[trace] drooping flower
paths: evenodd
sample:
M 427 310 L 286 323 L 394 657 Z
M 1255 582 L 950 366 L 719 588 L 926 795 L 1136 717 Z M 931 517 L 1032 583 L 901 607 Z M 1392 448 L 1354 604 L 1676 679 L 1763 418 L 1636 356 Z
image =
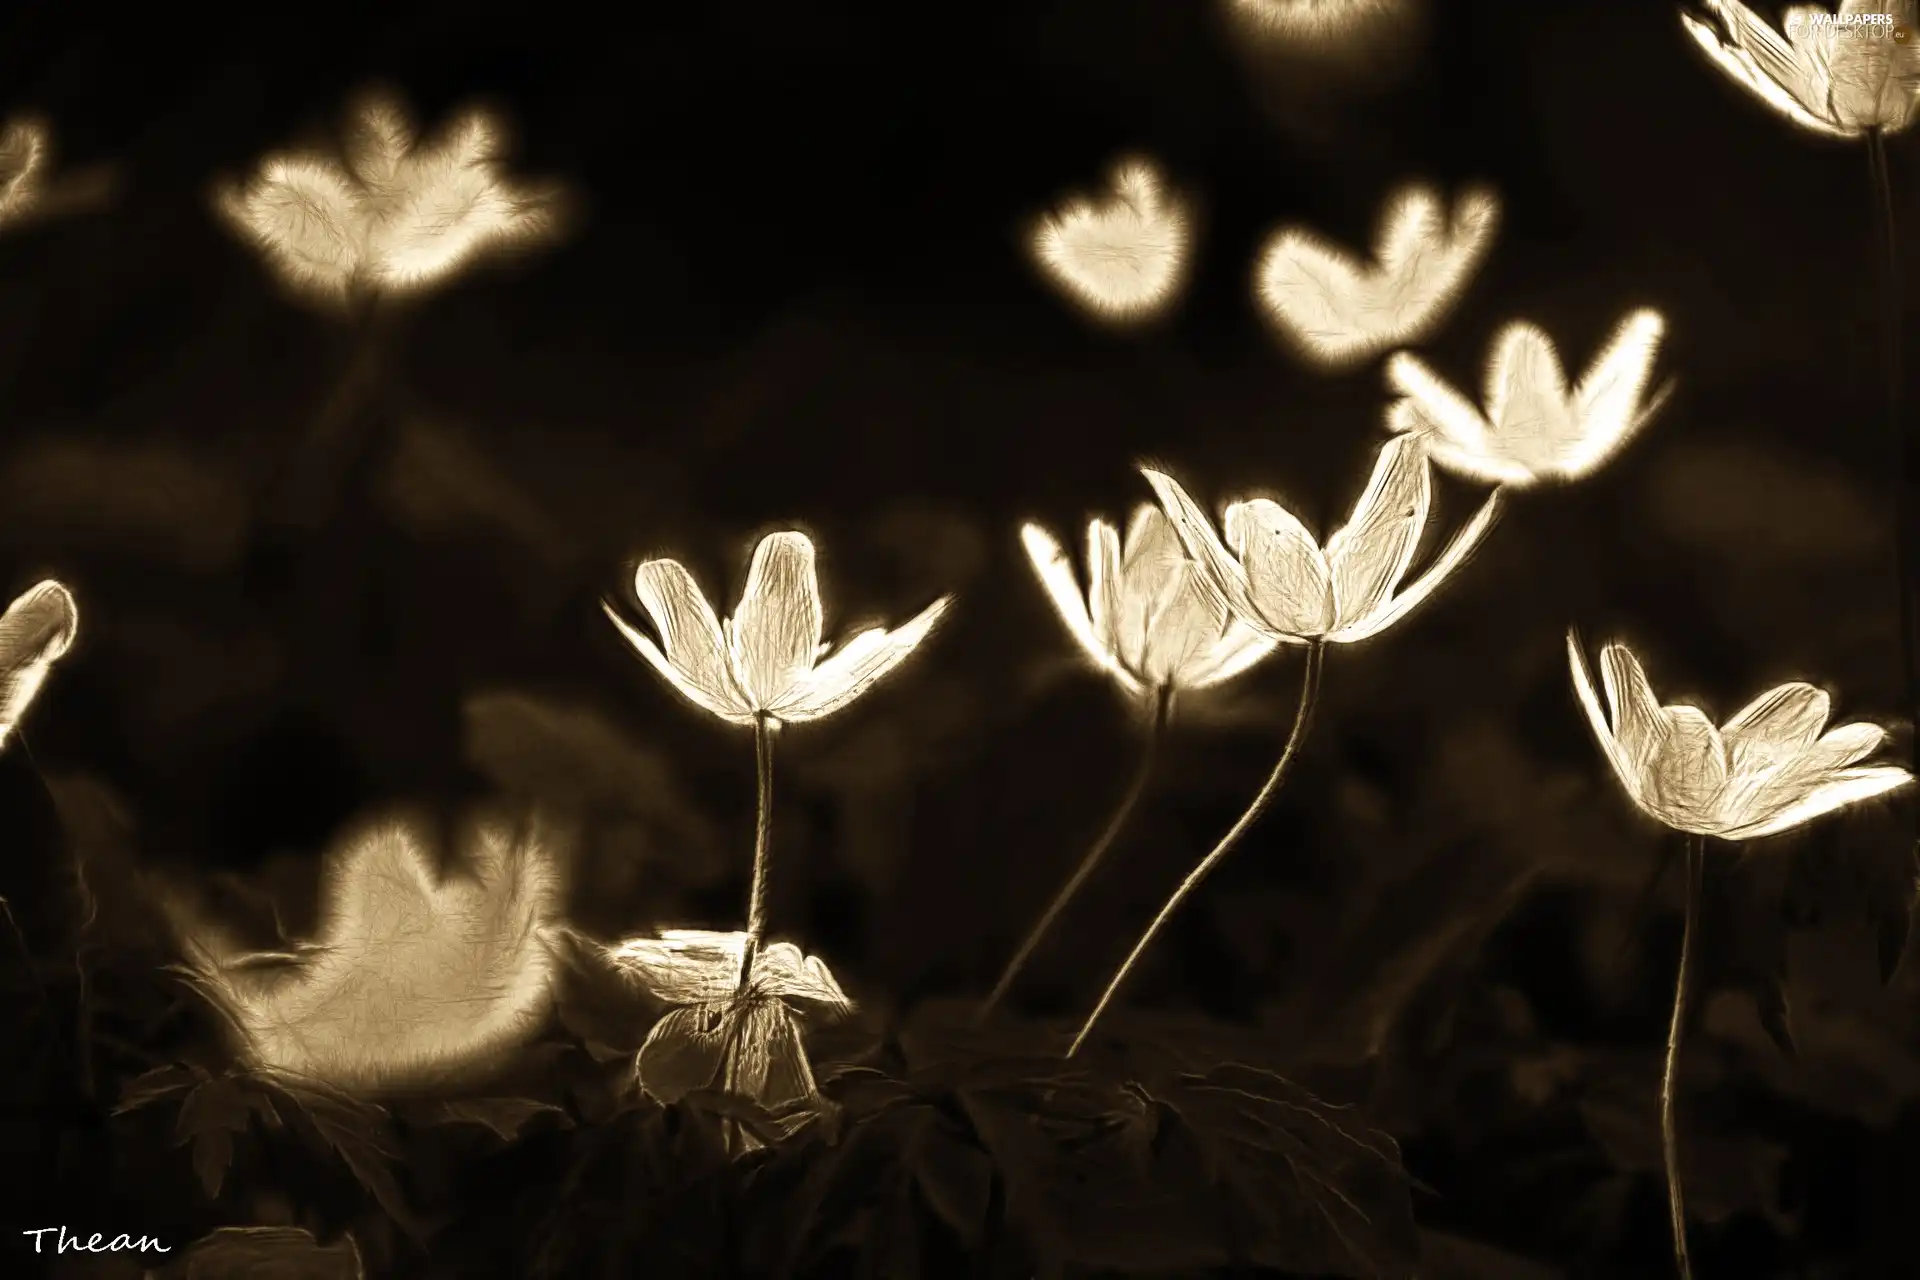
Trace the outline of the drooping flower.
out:
M 1123 159 L 1112 170 L 1110 190 L 1102 200 L 1080 195 L 1067 200 L 1037 223 L 1030 237 L 1030 249 L 1044 273 L 1068 299 L 1097 319 L 1128 324 L 1164 311 L 1184 283 L 1192 231 L 1184 201 L 1167 189 L 1156 167 L 1145 159 Z
M 1390 198 L 1380 220 L 1370 264 L 1303 228 L 1286 228 L 1273 237 L 1262 253 L 1254 274 L 1258 296 L 1275 325 L 1307 359 L 1331 371 L 1349 367 L 1381 351 L 1425 337 L 1444 318 L 1490 246 L 1499 220 L 1499 202 L 1489 190 L 1469 190 L 1456 199 L 1450 221 L 1437 192 L 1411 185 Z
M 550 1009 L 555 956 L 549 934 L 558 923 L 561 878 L 538 828 L 480 819 L 464 824 L 452 868 L 440 874 L 431 851 L 434 836 L 425 820 L 407 819 L 376 824 L 343 843 L 325 867 L 320 937 L 287 951 L 251 952 L 234 945 L 225 929 L 176 897 L 167 906 L 188 945 L 201 988 L 229 1015 L 248 1065 L 317 1077 L 345 1091 L 366 1092 L 448 1078 L 486 1065 L 537 1031 Z
M 1463 477 L 1521 489 L 1548 480 L 1571 481 L 1591 473 L 1619 451 L 1660 408 L 1671 389 L 1665 386 L 1648 400 L 1646 393 L 1652 365 L 1665 329 L 1661 315 L 1642 308 L 1623 319 L 1577 386 L 1569 390 L 1554 343 L 1540 328 L 1524 322 L 1511 323 L 1497 336 L 1485 371 L 1485 414 L 1407 351 L 1398 353 L 1387 363 L 1387 380 L 1402 396 L 1389 411 L 1389 428 L 1421 438 L 1436 464 Z
M 47 677 L 53 664 L 68 651 L 77 633 L 77 605 L 70 591 L 58 581 L 45 580 L 18 596 L 0 618 L 0 750 L 8 744 Z
M 823 961 L 784 941 L 757 947 L 747 988 L 740 992 L 739 977 L 748 939 L 747 933 L 677 929 L 661 931 L 657 937 L 631 939 L 608 951 L 608 957 L 660 1002 L 672 1006 L 654 1027 L 636 1057 L 635 1072 L 643 1089 L 659 1102 L 672 1104 L 694 1090 L 711 1088 L 744 1095 L 770 1111 L 803 1115 L 819 1094 L 801 1039 L 801 1024 L 842 1018 L 854 1008 Z
M 1659 704 L 1635 655 L 1622 642 L 1607 643 L 1600 653 L 1600 671 L 1608 708 L 1603 711 L 1576 637 L 1569 632 L 1568 653 L 1574 687 L 1597 739 L 1630 799 L 1644 812 L 1674 830 L 1729 840 L 1748 840 L 1787 831 L 1829 812 L 1891 791 L 1913 780 L 1904 768 L 1858 764 L 1882 746 L 1888 731 L 1873 723 L 1855 722 L 1828 729 L 1830 695 L 1809 683 L 1791 682 L 1762 693 L 1719 728 L 1696 706 Z
M 1920 45 L 1915 0 L 1844 0 L 1836 14 L 1813 6 L 1793 6 L 1784 11 L 1783 35 L 1737 0 L 1703 0 L 1717 25 L 1681 12 L 1682 27 L 1714 64 L 1779 114 L 1805 130 L 1829 136 L 1856 139 L 1872 128 L 1894 134 L 1910 126 L 1920 105 Z
M 1021 528 L 1022 543 L 1059 617 L 1090 660 L 1133 698 L 1149 699 L 1163 686 L 1192 691 L 1216 685 L 1242 673 L 1274 650 L 1274 642 L 1234 616 L 1183 550 L 1172 525 L 1158 507 L 1144 503 L 1134 510 L 1123 541 L 1113 525 L 1098 518 L 1089 523 L 1087 537 L 1087 587 L 1080 588 L 1067 553 L 1049 532 L 1030 522 Z
M 467 111 L 448 124 L 431 144 L 420 141 L 401 106 L 385 97 L 371 94 L 356 108 L 346 141 L 344 166 L 331 155 L 291 153 L 267 157 L 250 182 L 218 191 L 215 205 L 239 231 L 259 247 L 276 270 L 297 290 L 325 302 L 340 303 L 356 291 L 392 294 L 419 292 L 440 284 L 488 251 L 551 236 L 556 230 L 557 191 L 509 184 L 498 168 L 505 135 L 498 120 L 482 110 Z
M 753 553 L 746 586 L 735 613 L 723 625 L 687 569 L 671 559 L 650 560 L 637 567 L 634 592 L 660 635 L 659 645 L 607 607 L 606 612 L 625 640 L 687 700 L 730 723 L 750 725 L 762 714 L 783 723 L 816 720 L 839 710 L 900 664 L 929 633 L 951 605 L 952 596 L 943 596 L 898 629 L 873 628 L 859 632 L 828 657 L 831 646 L 822 642 L 823 612 L 811 538 L 794 530 L 763 537 Z
M 1483 538 L 1498 511 L 1498 490 L 1418 579 L 1402 587 L 1424 531 L 1430 509 L 1431 479 L 1427 457 L 1415 439 L 1400 435 L 1381 448 L 1370 480 L 1347 523 L 1322 546 L 1295 516 L 1275 501 L 1263 498 L 1233 502 L 1223 512 L 1224 544 L 1203 510 L 1175 480 L 1159 472 L 1143 468 L 1182 544 L 1235 615 L 1263 635 L 1286 644 L 1321 640 L 1349 644 L 1377 634 L 1415 608 L 1457 570 Z

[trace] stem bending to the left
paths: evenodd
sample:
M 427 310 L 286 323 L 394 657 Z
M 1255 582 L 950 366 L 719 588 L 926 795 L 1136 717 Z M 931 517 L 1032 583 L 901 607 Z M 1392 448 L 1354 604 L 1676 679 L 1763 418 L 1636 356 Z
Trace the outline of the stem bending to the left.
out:
M 772 744 L 779 723 L 771 716 L 763 712 L 755 717 L 754 732 L 757 784 L 757 813 L 754 856 L 745 940 L 735 998 L 745 997 L 749 988 L 752 968 L 766 928 L 766 901 L 768 880 L 772 800 Z
M 1305 737 L 1317 697 L 1325 644 L 1319 639 L 1308 642 L 1299 702 L 1290 734 L 1277 763 L 1253 801 L 1217 845 L 1192 870 L 1161 909 L 1109 983 L 1067 1051 L 1068 1058 L 1077 1053 L 1145 951 L 1176 910 L 1222 860 L 1260 816 L 1278 790 Z
M 1676 1103 L 1679 1057 L 1687 1019 L 1704 879 L 1705 836 L 1687 836 L 1685 891 L 1682 940 L 1660 1099 L 1662 1144 L 1676 1263 L 1680 1280 L 1692 1280 L 1686 1232 L 1686 1215 L 1676 1121 Z

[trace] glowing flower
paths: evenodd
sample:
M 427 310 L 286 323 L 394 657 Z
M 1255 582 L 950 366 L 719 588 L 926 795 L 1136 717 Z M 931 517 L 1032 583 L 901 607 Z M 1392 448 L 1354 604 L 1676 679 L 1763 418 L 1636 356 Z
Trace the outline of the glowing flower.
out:
M 1089 658 L 1134 698 L 1151 698 L 1162 686 L 1195 690 L 1218 684 L 1247 670 L 1273 650 L 1274 642 L 1235 618 L 1183 550 L 1171 523 L 1159 508 L 1143 503 L 1133 513 L 1123 542 L 1112 524 L 1098 518 L 1089 523 L 1087 538 L 1088 587 L 1081 590 L 1065 550 L 1047 531 L 1030 522 L 1021 529 L 1022 542 L 1061 620 Z
M 1829 694 L 1802 681 L 1783 684 L 1759 696 L 1719 728 L 1696 706 L 1658 704 L 1637 658 L 1620 642 L 1605 645 L 1599 663 L 1609 712 L 1603 713 L 1575 635 L 1568 633 L 1568 652 L 1574 687 L 1595 734 L 1630 799 L 1646 814 L 1678 831 L 1741 841 L 1784 832 L 1829 812 L 1890 791 L 1912 781 L 1907 770 L 1891 766 L 1856 767 L 1883 744 L 1888 732 L 1878 725 L 1855 721 L 1823 732 L 1830 714 Z
M 1435 463 L 1464 477 L 1519 488 L 1545 480 L 1573 480 L 1587 475 L 1613 456 L 1660 408 L 1671 388 L 1665 386 L 1649 401 L 1644 399 L 1651 369 L 1665 326 L 1660 314 L 1640 309 L 1623 320 L 1577 387 L 1569 391 L 1555 346 L 1543 331 L 1522 321 L 1509 325 L 1496 339 L 1485 377 L 1485 415 L 1409 352 L 1397 353 L 1386 366 L 1388 382 L 1404 396 L 1389 411 L 1390 429 L 1419 436 Z
M 1334 48 L 1351 45 L 1367 37 L 1382 34 L 1410 20 L 1410 0 L 1229 0 L 1232 11 L 1244 24 L 1262 34 L 1308 48 Z
M 1348 522 L 1322 547 L 1292 513 L 1268 498 L 1234 502 L 1223 510 L 1224 545 L 1203 510 L 1171 476 L 1143 469 L 1183 544 L 1229 607 L 1242 621 L 1274 640 L 1291 643 L 1321 640 L 1350 644 L 1380 632 L 1416 607 L 1462 564 L 1488 530 L 1498 510 L 1498 490 L 1417 581 L 1402 588 L 1428 519 L 1432 483 L 1427 458 L 1417 442 L 1405 436 L 1389 441 L 1380 451 L 1372 475 Z
M 0 134 L 0 225 L 15 220 L 29 211 L 41 198 L 49 148 L 46 128 L 38 120 L 20 119 L 10 122 Z
M 1276 326 L 1306 358 L 1330 370 L 1348 367 L 1388 348 L 1423 338 L 1445 316 L 1490 246 L 1499 218 L 1499 203 L 1491 192 L 1472 189 L 1458 198 L 1449 222 L 1438 193 L 1414 185 L 1399 191 L 1387 204 L 1376 235 L 1373 264 L 1367 264 L 1303 228 L 1287 228 L 1275 235 L 1264 251 L 1254 274 L 1258 295 Z
M 740 605 L 724 626 L 686 568 L 673 559 L 645 561 L 635 572 L 635 593 L 661 635 L 659 646 L 606 607 L 615 626 L 648 663 L 690 702 L 733 724 L 752 724 L 761 714 L 786 723 L 819 719 L 840 709 L 897 666 L 926 637 L 951 604 L 952 596 L 943 596 L 899 629 L 872 628 L 858 633 L 828 657 L 831 646 L 822 642 L 823 614 L 812 540 L 797 530 L 768 535 L 755 548 Z
M 77 633 L 77 604 L 68 589 L 56 580 L 43 581 L 16 598 L 0 618 L 0 749 L 5 747 L 45 681 L 53 664 L 68 651 Z
M 854 1008 L 822 961 L 783 941 L 757 948 L 746 992 L 740 994 L 739 977 L 748 938 L 747 933 L 668 929 L 655 938 L 632 939 L 609 951 L 608 956 L 660 1001 L 675 1006 L 656 1023 L 636 1057 L 635 1072 L 643 1089 L 658 1101 L 671 1104 L 694 1090 L 710 1088 L 745 1095 L 770 1111 L 797 1111 L 802 1118 L 819 1094 L 800 1036 L 801 1022 L 838 1019 Z
M 432 146 L 418 141 L 404 112 L 393 102 L 374 95 L 360 105 L 347 139 L 345 168 L 331 156 L 287 154 L 266 158 L 250 183 L 218 192 L 216 206 L 295 288 L 326 301 L 341 302 L 357 290 L 394 294 L 421 291 L 441 283 L 489 249 L 553 234 L 556 192 L 511 186 L 498 172 L 503 136 L 500 125 L 484 111 L 469 111 L 448 125 Z
M 1031 235 L 1030 248 L 1042 269 L 1070 301 L 1076 302 L 1096 318 L 1123 323 L 1141 319 L 1163 310 L 1183 284 L 1192 230 L 1182 201 L 1167 191 L 1157 171 L 1149 161 L 1128 158 L 1115 166 L 1106 200 L 1075 197 L 1041 220 Z
M 230 1016 L 249 1064 L 317 1077 L 346 1090 L 369 1091 L 451 1076 L 485 1064 L 536 1032 L 550 1010 L 554 954 L 547 939 L 560 905 L 560 882 L 552 859 L 537 833 L 492 821 L 470 821 L 462 833 L 457 867 L 443 878 L 437 873 L 426 822 L 394 821 L 371 827 L 344 844 L 325 869 L 321 938 L 289 952 L 243 953 L 224 932 L 177 899 L 167 904 L 192 953 L 203 988 Z
M 1784 37 L 1737 0 L 1704 0 L 1707 11 L 1719 21 L 1717 26 L 1682 12 L 1683 27 L 1704 53 L 1726 74 L 1780 114 L 1806 130 L 1830 136 L 1856 139 L 1872 128 L 1895 134 L 1911 125 L 1920 102 L 1920 42 L 1915 41 L 1916 7 L 1914 0 L 1843 0 L 1837 15 L 1809 6 L 1790 7 L 1783 16 Z

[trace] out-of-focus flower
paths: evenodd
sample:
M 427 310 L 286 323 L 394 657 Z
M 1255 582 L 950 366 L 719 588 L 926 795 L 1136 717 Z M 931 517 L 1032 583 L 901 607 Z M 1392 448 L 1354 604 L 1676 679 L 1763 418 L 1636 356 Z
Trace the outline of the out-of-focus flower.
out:
M 1192 230 L 1184 202 L 1166 188 L 1154 164 L 1144 159 L 1124 159 L 1115 166 L 1106 198 L 1073 197 L 1040 220 L 1030 236 L 1030 249 L 1045 274 L 1067 298 L 1097 319 L 1126 324 L 1164 311 L 1184 283 Z
M 1430 514 L 1431 479 L 1427 457 L 1418 442 L 1404 435 L 1388 442 L 1379 452 L 1371 478 L 1348 523 L 1321 546 L 1294 515 L 1270 499 L 1237 500 L 1223 512 L 1224 544 L 1203 510 L 1177 482 L 1163 473 L 1143 468 L 1185 548 L 1235 615 L 1265 636 L 1284 643 L 1357 642 L 1378 633 L 1411 611 L 1458 569 L 1486 533 L 1498 511 L 1498 490 L 1417 581 L 1402 588 Z
M 1089 523 L 1087 537 L 1088 587 L 1081 589 L 1065 550 L 1047 531 L 1030 522 L 1021 529 L 1022 542 L 1063 624 L 1088 657 L 1134 698 L 1150 699 L 1163 687 L 1193 691 L 1219 684 L 1247 670 L 1273 650 L 1274 642 L 1234 616 L 1217 593 L 1208 588 L 1200 570 L 1186 555 L 1170 522 L 1159 508 L 1145 503 L 1134 510 L 1123 541 L 1113 525 L 1098 518 Z
M 812 542 L 803 532 L 787 531 L 767 535 L 755 548 L 740 605 L 724 626 L 686 568 L 670 558 L 646 561 L 635 571 L 635 593 L 660 635 L 659 645 L 625 621 L 609 606 L 605 612 L 632 647 L 690 702 L 733 724 L 752 724 L 761 714 L 786 723 L 819 719 L 840 709 L 897 666 L 926 637 L 951 604 L 952 596 L 943 596 L 898 629 L 872 628 L 858 633 L 828 657 L 830 646 L 822 641 L 823 613 Z
M 1387 363 L 1387 381 L 1402 395 L 1389 412 L 1389 428 L 1419 437 L 1437 465 L 1470 479 L 1521 488 L 1546 480 L 1571 481 L 1585 476 L 1606 462 L 1657 412 L 1670 392 L 1670 385 L 1646 399 L 1651 367 L 1665 328 L 1660 314 L 1642 308 L 1623 319 L 1578 386 L 1569 391 L 1554 343 L 1541 329 L 1522 321 L 1508 325 L 1496 339 L 1485 373 L 1485 415 L 1409 352 L 1399 352 Z
M 188 946 L 202 988 L 230 1017 L 249 1065 L 312 1076 L 355 1093 L 413 1085 L 483 1067 L 536 1031 L 550 1008 L 555 955 L 550 935 L 558 920 L 561 877 L 537 827 L 474 819 L 462 830 L 456 863 L 443 877 L 436 869 L 426 822 L 397 819 L 371 827 L 344 844 L 326 866 L 320 938 L 287 952 L 242 952 L 222 928 L 177 899 L 167 905 Z
M 1629 797 L 1642 811 L 1675 830 L 1729 840 L 1752 839 L 1784 832 L 1829 812 L 1891 791 L 1913 780 L 1899 767 L 1857 765 L 1881 746 L 1888 733 L 1880 726 L 1864 722 L 1848 723 L 1823 732 L 1830 714 L 1829 694 L 1810 684 L 1792 681 L 1763 693 L 1719 728 L 1696 706 L 1658 704 L 1637 657 L 1622 643 L 1608 643 L 1600 653 L 1600 669 L 1608 709 L 1603 712 L 1575 635 L 1568 633 L 1568 653 L 1574 687 L 1595 734 Z
M 1276 326 L 1308 360 L 1330 370 L 1349 367 L 1379 352 L 1426 336 L 1443 319 L 1491 244 L 1499 219 L 1499 203 L 1490 190 L 1468 190 L 1457 199 L 1449 221 L 1438 192 L 1412 185 L 1394 194 L 1382 214 L 1374 245 L 1374 263 L 1368 264 L 1303 228 L 1285 228 L 1274 236 L 1264 250 L 1255 271 L 1256 293 Z
M 286 154 L 267 157 L 250 182 L 218 191 L 215 205 L 239 231 L 258 246 L 276 270 L 297 290 L 324 301 L 340 303 L 357 291 L 391 294 L 418 292 L 439 285 L 490 249 L 549 237 L 557 231 L 557 190 L 510 185 L 498 169 L 504 138 L 501 124 L 484 111 L 470 110 L 451 122 L 432 144 L 420 142 L 399 104 L 378 95 L 366 98 L 356 111 L 347 139 L 345 165 L 325 154 Z
M 1246 27 L 1259 34 L 1305 49 L 1329 50 L 1346 47 L 1372 36 L 1382 35 L 1411 19 L 1410 0 L 1228 0 L 1232 14 Z
M 45 681 L 53 664 L 68 651 L 77 633 L 77 605 L 69 590 L 60 582 L 47 579 L 17 597 L 0 618 L 0 749 L 5 747 Z
M 8 123 L 4 130 L 0 130 L 0 226 L 16 220 L 30 211 L 41 199 L 49 147 L 46 127 L 41 122 L 31 119 L 17 119 Z
M 673 1103 L 692 1091 L 711 1088 L 745 1096 L 769 1111 L 804 1117 L 819 1094 L 799 1033 L 803 1022 L 842 1018 L 854 1008 L 824 963 L 784 941 L 758 947 L 745 993 L 740 993 L 739 978 L 748 936 L 744 931 L 664 930 L 657 937 L 632 939 L 608 950 L 608 957 L 658 1000 L 674 1007 L 657 1022 L 636 1057 L 635 1072 L 644 1091 L 662 1103 Z
M 1910 126 L 1920 105 L 1920 45 L 1915 0 L 1844 0 L 1836 14 L 1811 6 L 1788 7 L 1783 18 L 1784 36 L 1737 0 L 1705 0 L 1705 11 L 1719 22 L 1711 23 L 1681 12 L 1682 27 L 1716 66 L 1774 110 L 1802 128 L 1828 136 L 1858 138 L 1872 128 L 1893 134 Z

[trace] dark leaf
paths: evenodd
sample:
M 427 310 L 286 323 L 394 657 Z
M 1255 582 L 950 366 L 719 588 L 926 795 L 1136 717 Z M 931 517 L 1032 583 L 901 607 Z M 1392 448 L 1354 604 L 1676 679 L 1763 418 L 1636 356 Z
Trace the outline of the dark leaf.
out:
M 927 1203 L 969 1248 L 979 1244 L 991 1198 L 994 1173 L 992 1160 L 975 1143 L 931 1108 L 918 1108 L 922 1116 L 909 1153 L 914 1178 Z
M 565 1113 L 558 1107 L 524 1098 L 476 1098 L 435 1101 L 418 1116 L 427 1124 L 472 1124 L 487 1127 L 504 1141 L 514 1141 L 527 1124 L 544 1114 L 558 1116 L 565 1124 Z
M 324 1148 L 334 1154 L 391 1219 L 417 1241 L 426 1235 L 406 1204 L 393 1169 L 395 1143 L 385 1113 L 377 1107 L 311 1085 L 280 1082 L 280 1088 Z
M 161 1099 L 187 1090 L 209 1078 L 204 1071 L 184 1065 L 176 1064 L 154 1068 L 129 1083 L 111 1114 L 121 1115 L 143 1108 Z
M 247 1100 L 245 1083 L 239 1077 L 225 1076 L 208 1080 L 196 1087 L 182 1104 L 178 1122 L 178 1135 L 181 1143 L 191 1143 L 194 1168 L 209 1200 L 217 1200 L 233 1157 L 233 1141 L 247 1131 L 254 1109 Z

